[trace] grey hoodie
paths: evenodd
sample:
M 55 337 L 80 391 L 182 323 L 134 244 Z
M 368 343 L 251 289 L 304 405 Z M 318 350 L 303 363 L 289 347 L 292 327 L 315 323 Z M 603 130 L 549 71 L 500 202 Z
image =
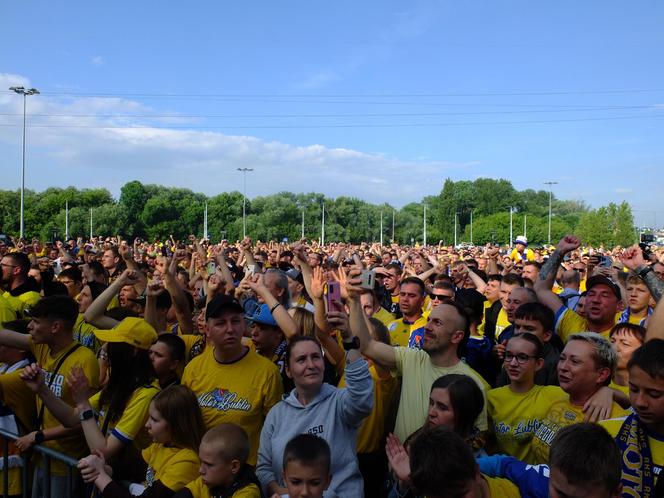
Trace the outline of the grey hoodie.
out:
M 297 435 L 305 433 L 313 434 L 327 440 L 331 450 L 331 467 L 332 481 L 324 496 L 330 498 L 335 496 L 359 498 L 363 497 L 363 481 L 359 469 L 356 453 L 356 442 L 357 430 L 364 418 L 371 413 L 373 402 L 373 382 L 365 359 L 360 359 L 346 365 L 345 374 L 347 387 L 341 390 L 324 382 L 317 397 L 304 407 L 297 398 L 295 389 L 280 402 L 273 407 L 267 416 L 261 434 L 256 473 L 265 491 L 270 481 L 276 481 L 283 487 L 283 452 L 288 441 Z

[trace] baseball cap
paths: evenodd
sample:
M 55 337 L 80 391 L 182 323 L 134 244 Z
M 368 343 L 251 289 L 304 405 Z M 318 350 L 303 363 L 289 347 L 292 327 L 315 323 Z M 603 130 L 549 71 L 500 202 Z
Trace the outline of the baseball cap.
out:
M 267 304 L 262 304 L 256 308 L 253 315 L 245 315 L 245 318 L 253 322 L 274 327 L 278 327 L 278 325 L 271 313 L 269 308 Z
M 523 236 L 517 236 L 515 240 L 514 241 L 515 244 L 521 244 L 525 246 L 529 245 L 528 244 L 528 242 L 527 237 Z
M 222 295 L 217 295 L 207 304 L 206 309 L 205 319 L 215 318 L 219 316 L 224 310 L 229 309 L 244 314 L 244 309 L 240 303 L 233 297 L 224 294 Z
M 586 283 L 586 290 L 589 290 L 593 287 L 597 285 L 605 285 L 609 287 L 613 292 L 618 299 L 621 299 L 621 294 L 619 286 L 615 282 L 609 278 L 605 276 L 601 275 L 596 275 L 589 278 Z
M 303 279 L 302 274 L 298 269 L 292 268 L 286 271 L 285 270 L 285 274 L 291 279 L 298 282 L 303 283 Z
M 107 330 L 94 330 L 94 334 L 100 341 L 114 343 L 125 343 L 146 350 L 157 340 L 157 334 L 154 328 L 148 322 L 141 318 L 132 317 L 128 317 L 119 322 L 114 328 Z

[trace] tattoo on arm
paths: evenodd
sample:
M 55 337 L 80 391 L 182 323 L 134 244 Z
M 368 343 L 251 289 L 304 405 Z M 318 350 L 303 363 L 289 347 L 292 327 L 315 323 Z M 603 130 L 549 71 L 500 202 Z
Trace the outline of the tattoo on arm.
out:
M 655 301 L 659 302 L 661 298 L 664 293 L 664 280 L 660 279 L 653 271 L 649 271 L 645 276 L 644 281 L 651 293 Z
M 554 279 L 560 265 L 563 259 L 563 255 L 556 249 L 550 256 L 546 263 L 542 267 L 539 273 L 539 278 L 542 282 L 550 279 Z

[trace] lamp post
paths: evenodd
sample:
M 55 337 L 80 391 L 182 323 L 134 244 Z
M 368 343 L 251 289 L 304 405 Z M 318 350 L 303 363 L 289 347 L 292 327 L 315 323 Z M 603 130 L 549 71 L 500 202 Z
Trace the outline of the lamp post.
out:
M 513 246 L 513 207 L 509 206 L 510 212 L 509 210 L 510 216 L 510 229 L 509 244 L 510 250 Z
M 454 215 L 454 248 L 458 247 L 457 246 L 457 230 L 458 220 L 457 222 L 458 216 L 458 212 L 455 212 Z
M 20 238 L 24 237 L 24 201 L 25 179 L 25 162 L 26 140 L 26 118 L 27 96 L 35 95 L 40 93 L 38 89 L 32 88 L 26 90 L 23 86 L 11 87 L 8 89 L 18 94 L 23 96 L 23 121 L 22 144 L 22 170 L 21 179 L 20 202 Z
M 554 181 L 548 181 L 543 183 L 549 187 L 549 203 L 548 226 L 548 243 L 550 246 L 551 242 L 551 233 L 552 211 L 552 186 L 558 184 L 558 182 Z
M 426 247 L 427 243 L 427 232 L 426 211 L 426 204 L 424 204 L 423 215 L 423 247 Z
M 243 173 L 243 238 L 247 237 L 246 236 L 246 173 L 253 171 L 253 168 L 237 168 L 237 170 Z

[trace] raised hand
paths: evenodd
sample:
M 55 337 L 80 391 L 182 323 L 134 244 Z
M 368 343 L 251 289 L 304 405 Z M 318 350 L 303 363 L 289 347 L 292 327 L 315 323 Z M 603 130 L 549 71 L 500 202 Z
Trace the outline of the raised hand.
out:
M 30 390 L 37 394 L 45 385 L 45 380 L 43 371 L 39 364 L 35 363 L 26 366 L 21 373 L 20 377 Z
M 557 249 L 561 254 L 566 254 L 575 250 L 580 247 L 581 243 L 580 239 L 578 237 L 571 235 L 567 235 L 558 242 Z
M 75 366 L 70 371 L 67 377 L 67 384 L 69 385 L 72 395 L 72 397 L 77 405 L 82 404 L 87 404 L 90 393 L 90 388 L 88 380 L 83 370 L 80 366 Z
M 630 270 L 635 271 L 638 267 L 646 264 L 641 248 L 637 244 L 626 249 L 621 253 L 619 257 L 621 262 Z

